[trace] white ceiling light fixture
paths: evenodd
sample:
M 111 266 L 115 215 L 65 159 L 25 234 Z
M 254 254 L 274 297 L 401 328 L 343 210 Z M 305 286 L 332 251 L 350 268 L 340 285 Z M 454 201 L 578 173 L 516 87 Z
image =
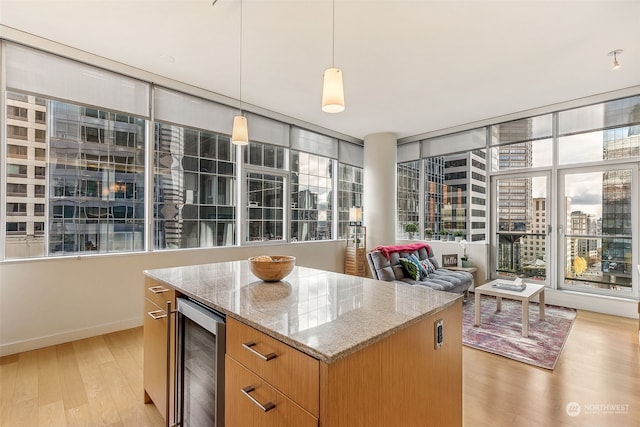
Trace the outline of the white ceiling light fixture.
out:
M 325 70 L 324 75 L 322 102 L 322 111 L 329 113 L 335 113 L 342 112 L 345 108 L 343 83 L 342 72 L 340 69 L 335 67 L 335 0 L 332 0 L 332 67 Z
M 243 4 L 242 0 L 240 2 L 240 39 L 239 84 L 239 92 L 240 114 L 234 117 L 233 124 L 231 142 L 236 145 L 247 145 L 249 142 L 247 120 L 243 113 L 242 106 L 242 58 L 243 36 Z
M 620 55 L 623 51 L 623 49 L 617 49 L 608 53 L 608 56 L 613 56 L 614 58 L 613 67 L 611 67 L 615 70 L 619 69 L 621 66 L 619 62 L 618 61 L 618 55 Z

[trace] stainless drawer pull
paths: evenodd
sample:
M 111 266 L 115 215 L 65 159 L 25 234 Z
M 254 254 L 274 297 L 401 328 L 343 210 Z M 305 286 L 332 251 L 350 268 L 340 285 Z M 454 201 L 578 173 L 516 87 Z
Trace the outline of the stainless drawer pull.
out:
M 242 344 L 242 348 L 243 347 L 259 357 L 265 361 L 268 361 L 273 359 L 277 357 L 277 356 L 274 352 L 265 355 L 259 352 L 252 348 L 252 347 L 256 345 L 256 343 L 252 341 L 245 343 Z
M 246 396 L 263 411 L 267 412 L 275 408 L 276 406 L 273 402 L 268 402 L 264 405 L 255 399 L 250 393 L 256 389 L 252 386 L 248 386 L 246 387 L 241 389 L 242 393 Z
M 155 320 L 161 319 L 162 318 L 167 317 L 166 311 L 162 310 L 157 310 L 146 313 Z
M 152 286 L 154 287 L 149 287 L 148 290 L 155 294 L 156 294 L 167 292 L 171 290 L 162 286 Z

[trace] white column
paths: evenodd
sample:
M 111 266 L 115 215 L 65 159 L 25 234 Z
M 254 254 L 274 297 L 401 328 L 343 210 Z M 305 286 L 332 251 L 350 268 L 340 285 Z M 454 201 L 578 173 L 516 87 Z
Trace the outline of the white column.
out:
M 377 133 L 364 137 L 364 171 L 363 216 L 364 224 L 367 228 L 367 251 L 379 245 L 395 244 L 396 203 L 397 157 L 397 139 L 394 133 Z

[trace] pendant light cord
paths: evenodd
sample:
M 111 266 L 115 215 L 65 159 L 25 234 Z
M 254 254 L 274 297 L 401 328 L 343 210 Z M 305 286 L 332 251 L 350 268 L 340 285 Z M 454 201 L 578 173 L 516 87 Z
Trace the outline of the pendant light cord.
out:
M 240 111 L 240 115 L 243 115 L 242 104 L 242 81 L 243 49 L 243 2 L 244 1 L 240 0 L 240 49 L 239 72 L 239 95 Z
M 332 0 L 332 68 L 335 68 L 335 0 Z

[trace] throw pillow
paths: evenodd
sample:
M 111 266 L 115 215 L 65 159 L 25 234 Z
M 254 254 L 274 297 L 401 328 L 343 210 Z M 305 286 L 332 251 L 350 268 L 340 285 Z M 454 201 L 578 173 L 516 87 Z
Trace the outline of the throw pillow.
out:
M 418 258 L 418 257 L 413 254 L 408 254 L 407 258 L 412 261 L 418 266 L 419 272 L 419 276 L 421 280 L 424 279 L 428 278 L 428 273 L 427 269 L 425 269 Z
M 427 270 L 428 274 L 435 272 L 436 269 L 432 262 L 428 259 L 424 259 L 426 260 L 421 261 L 422 264 L 425 269 Z
M 440 267 L 439 262 L 438 262 L 436 257 L 435 256 L 433 257 L 429 257 L 428 259 L 433 266 L 435 270 L 439 269 Z
M 414 280 L 418 280 L 419 278 L 419 271 L 418 266 L 414 262 L 409 259 L 405 258 L 400 258 L 400 261 L 402 265 L 409 277 L 410 277 Z
M 426 260 L 421 260 L 420 263 L 421 267 L 426 271 L 425 277 L 424 275 L 423 279 L 428 279 L 429 277 L 429 268 L 428 261 Z

